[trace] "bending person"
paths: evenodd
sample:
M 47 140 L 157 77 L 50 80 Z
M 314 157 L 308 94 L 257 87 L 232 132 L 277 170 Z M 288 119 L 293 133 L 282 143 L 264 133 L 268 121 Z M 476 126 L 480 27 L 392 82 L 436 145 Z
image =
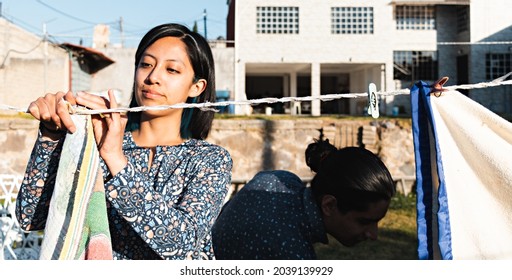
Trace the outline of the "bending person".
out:
M 347 247 L 368 239 L 377 240 L 378 223 L 385 215 L 395 191 L 394 183 L 388 169 L 378 157 L 364 148 L 352 147 L 337 149 L 327 141 L 312 142 L 306 149 L 306 162 L 311 169 L 316 172 L 310 187 L 306 187 L 298 176 L 290 172 L 281 170 L 260 172 L 239 191 L 224 207 L 213 228 L 213 245 L 217 259 L 316 259 L 313 243 L 328 243 L 327 233 Z
M 220 211 L 229 187 L 231 178 L 232 160 L 227 150 L 205 141 L 212 124 L 214 112 L 195 109 L 174 108 L 166 110 L 153 110 L 128 113 L 128 120 L 118 113 L 92 116 L 95 137 L 101 159 L 114 259 L 214 259 L 211 238 L 211 228 Z M 161 106 L 182 103 L 192 103 L 215 102 L 215 78 L 213 57 L 208 42 L 200 35 L 179 24 L 163 24 L 152 29 L 142 38 L 135 55 L 134 85 L 130 107 L 145 106 Z M 113 92 L 109 90 L 109 99 L 86 93 L 79 93 L 75 97 L 71 92 L 65 93 L 48 94 L 31 103 L 28 110 L 40 123 L 40 129 L 17 200 L 16 214 L 23 230 L 37 230 L 44 229 L 55 183 L 55 177 L 66 131 L 73 133 L 76 129 L 63 99 L 71 103 L 98 110 L 118 107 Z

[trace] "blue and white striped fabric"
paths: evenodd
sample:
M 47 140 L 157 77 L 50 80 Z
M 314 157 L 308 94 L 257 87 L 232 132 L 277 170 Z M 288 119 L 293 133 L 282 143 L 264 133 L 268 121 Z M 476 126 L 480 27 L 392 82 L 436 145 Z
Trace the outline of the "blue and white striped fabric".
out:
M 418 249 L 419 259 L 512 259 L 512 124 L 471 99 L 456 91 L 444 92 L 439 98 L 430 94 L 430 86 L 420 81 L 411 90 L 412 122 L 415 153 L 417 185 L 417 201 Z

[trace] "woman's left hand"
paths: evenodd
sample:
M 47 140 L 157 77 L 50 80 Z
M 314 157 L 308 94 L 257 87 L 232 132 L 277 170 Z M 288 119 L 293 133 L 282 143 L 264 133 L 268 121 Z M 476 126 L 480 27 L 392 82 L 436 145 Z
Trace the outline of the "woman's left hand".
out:
M 121 113 L 106 113 L 100 114 L 92 115 L 92 122 L 96 141 L 100 155 L 107 165 L 112 175 L 114 176 L 126 166 L 127 160 L 122 150 L 123 138 L 125 128 L 127 121 L 126 115 L 121 115 Z M 78 104 L 94 110 L 109 109 L 119 108 L 114 95 L 113 90 L 109 90 L 108 93 L 109 99 L 95 95 L 81 92 L 77 94 L 76 101 Z

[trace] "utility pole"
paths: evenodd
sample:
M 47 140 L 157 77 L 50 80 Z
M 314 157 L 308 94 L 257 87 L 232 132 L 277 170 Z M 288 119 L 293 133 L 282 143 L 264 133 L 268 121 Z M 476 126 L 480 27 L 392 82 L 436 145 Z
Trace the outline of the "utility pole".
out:
M 204 36 L 206 40 L 207 38 L 207 12 L 205 8 L 203 13 L 204 27 Z
M 48 84 L 48 71 L 49 73 L 48 66 L 49 54 L 48 47 L 49 37 L 47 29 L 47 24 L 52 21 L 56 19 L 56 18 L 43 22 L 43 35 L 44 47 L 43 51 L 44 57 L 44 91 L 42 92 L 46 93 L 47 92 Z
M 48 58 L 48 39 L 47 26 L 46 22 L 44 23 L 43 24 L 43 28 L 44 52 L 44 88 L 43 93 L 46 94 L 47 90 L 47 86 Z
M 123 19 L 124 18 L 120 17 L 119 26 L 120 30 L 121 44 L 121 48 L 124 48 L 124 41 L 123 26 Z

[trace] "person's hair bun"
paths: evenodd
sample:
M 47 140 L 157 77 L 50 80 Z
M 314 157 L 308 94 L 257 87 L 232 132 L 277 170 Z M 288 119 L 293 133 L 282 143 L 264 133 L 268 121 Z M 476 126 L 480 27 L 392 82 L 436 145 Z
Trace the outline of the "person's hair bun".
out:
M 313 172 L 318 172 L 320 166 L 322 161 L 332 152 L 337 150 L 337 148 L 331 144 L 330 144 L 328 139 L 322 140 L 324 139 L 315 139 L 314 143 L 310 143 L 306 149 L 305 154 L 306 164 L 310 167 Z

